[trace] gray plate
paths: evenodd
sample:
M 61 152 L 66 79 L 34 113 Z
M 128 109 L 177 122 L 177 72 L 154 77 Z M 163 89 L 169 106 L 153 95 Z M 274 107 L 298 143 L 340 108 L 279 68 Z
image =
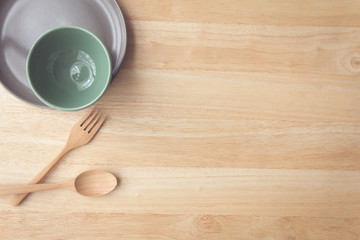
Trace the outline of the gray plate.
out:
M 37 98 L 30 88 L 26 75 L 26 58 L 31 47 L 39 36 L 46 31 L 57 26 L 68 25 L 74 25 L 86 28 L 98 36 L 103 42 L 107 48 L 111 56 L 113 67 L 112 74 L 114 78 L 118 71 L 124 56 L 126 47 L 126 30 L 124 18 L 115 0 L 0 0 L 0 83 L 12 93 L 21 100 L 39 107 L 49 108 Z

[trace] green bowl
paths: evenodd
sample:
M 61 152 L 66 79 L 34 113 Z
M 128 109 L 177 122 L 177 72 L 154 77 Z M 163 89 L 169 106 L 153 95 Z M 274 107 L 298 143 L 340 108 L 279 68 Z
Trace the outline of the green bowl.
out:
M 65 26 L 52 29 L 42 35 L 35 43 L 32 47 L 27 58 L 26 67 L 28 80 L 32 89 L 38 98 L 47 105 L 53 108 L 66 111 L 79 110 L 88 107 L 96 102 L 105 92 L 111 80 L 111 62 L 109 54 L 103 43 L 94 34 L 87 30 L 79 27 L 71 26 Z

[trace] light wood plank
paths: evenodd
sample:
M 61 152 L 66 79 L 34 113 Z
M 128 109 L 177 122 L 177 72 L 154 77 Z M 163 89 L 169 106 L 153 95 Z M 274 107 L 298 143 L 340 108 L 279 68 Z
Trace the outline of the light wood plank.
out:
M 130 21 L 128 25 L 129 33 L 129 55 L 125 67 L 130 68 L 136 67 L 141 69 L 146 68 L 159 69 L 188 70 L 197 71 L 201 70 L 243 72 L 251 72 L 303 74 L 329 74 L 356 75 L 360 73 L 360 51 L 358 41 L 360 37 L 360 30 L 356 28 L 286 26 L 285 27 L 262 25 L 240 25 L 168 22 L 150 21 Z
M 93 167 L 106 166 L 104 170 L 110 170 L 120 178 L 120 187 L 112 193 L 106 196 L 97 198 L 86 198 L 67 191 L 40 192 L 32 195 L 23 203 L 23 207 L 29 211 L 35 211 L 39 209 L 59 212 L 63 211 L 89 213 L 93 212 L 102 213 L 128 213 L 137 214 L 141 213 L 156 214 L 199 214 L 286 217 L 284 216 L 356 218 L 360 218 L 360 173 L 353 171 L 290 170 L 262 169 L 210 168 L 173 168 L 135 167 L 119 168 L 103 161 Z M 74 175 L 88 169 L 87 165 L 68 164 L 61 167 L 46 180 L 59 182 L 69 177 L 70 172 Z M 6 198 L 0 198 L 1 207 L 12 210 Z M 2 182 L 12 177 L 3 175 Z M 50 204 L 51 208 L 41 208 Z M 15 211 L 23 211 L 20 207 Z
M 195 0 L 191 1 L 171 0 L 155 0 L 150 3 L 145 0 L 139 0 L 135 1 L 129 0 L 117 0 L 120 5 L 130 19 L 138 20 L 189 22 L 214 23 L 239 24 L 266 25 L 293 26 L 323 26 L 352 27 L 359 27 L 360 17 L 360 2 L 352 0 L 305 1 L 291 0 L 287 1 L 277 0 L 268 1 L 262 0 L 255 0 L 251 1 L 241 0 L 228 0 L 224 1 L 208 0 Z
M 288 217 L 281 218 L 273 217 L 254 217 L 203 215 L 166 215 L 146 214 L 86 213 L 69 213 L 65 212 L 57 214 L 49 213 L 42 213 L 41 219 L 38 212 L 16 213 L 0 212 L 0 222 L 2 223 L 1 239 L 28 239 L 31 235 L 31 239 L 53 239 L 56 231 L 56 239 L 91 239 L 154 240 L 198 240 L 207 239 L 211 240 L 222 239 L 232 240 L 243 239 L 256 240 L 279 239 L 292 239 L 305 240 L 309 239 L 346 240 L 357 240 L 360 233 L 359 227 L 360 223 L 358 219 L 335 219 Z M 16 228 L 19 223 L 26 227 Z M 52 226 L 52 221 L 58 223 Z

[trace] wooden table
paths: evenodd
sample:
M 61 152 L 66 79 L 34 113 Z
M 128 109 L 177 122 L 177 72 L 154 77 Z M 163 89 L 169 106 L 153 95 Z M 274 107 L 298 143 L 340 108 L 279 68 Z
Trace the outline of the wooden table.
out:
M 275 239 L 324 239 L 359 240 L 360 233 L 360 1 L 350 0 L 289 1 L 195 0 L 191 1 L 175 0 L 168 1 L 118 0 L 126 18 L 129 41 L 126 58 L 114 82 L 97 105 L 108 116 L 108 120 L 93 141 L 88 145 L 70 152 L 45 181 L 54 182 L 71 178 L 83 171 L 96 168 L 108 170 L 120 177 L 122 183 L 114 192 L 102 198 L 87 198 L 62 190 L 32 194 L 18 208 L 8 205 L 9 197 L 0 197 L 0 239 L 158 239 L 163 240 L 222 239 L 266 240 Z M 0 87 L 0 180 L 2 184 L 26 183 L 57 154 L 62 147 L 73 124 L 89 110 L 66 112 L 36 108 L 19 101 Z

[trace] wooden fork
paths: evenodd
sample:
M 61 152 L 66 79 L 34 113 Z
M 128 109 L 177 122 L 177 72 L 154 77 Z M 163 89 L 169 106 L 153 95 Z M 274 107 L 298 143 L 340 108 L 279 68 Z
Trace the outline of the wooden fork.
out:
M 50 171 L 59 161 L 64 155 L 73 149 L 89 143 L 94 136 L 98 131 L 102 125 L 105 120 L 100 111 L 96 109 L 94 109 L 72 127 L 69 136 L 65 145 L 59 154 L 43 169 L 27 184 L 36 184 L 40 182 Z M 15 206 L 19 205 L 22 201 L 28 194 L 18 194 L 13 197 L 10 201 L 11 205 Z

